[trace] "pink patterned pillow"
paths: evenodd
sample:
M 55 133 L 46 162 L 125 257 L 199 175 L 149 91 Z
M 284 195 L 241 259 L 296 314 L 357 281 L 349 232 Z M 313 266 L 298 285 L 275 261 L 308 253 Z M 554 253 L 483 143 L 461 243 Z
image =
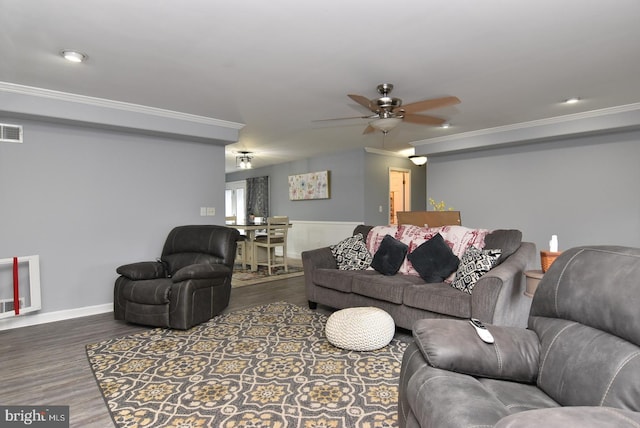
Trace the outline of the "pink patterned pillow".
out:
M 454 225 L 449 225 L 440 227 L 440 233 L 443 237 L 445 241 L 451 248 L 454 254 L 460 258 L 462 257 L 467 249 L 472 246 L 476 247 L 478 249 L 483 249 L 485 245 L 484 240 L 487 234 L 491 232 L 489 229 L 473 229 L 462 226 Z
M 492 231 L 485 229 L 473 229 L 462 226 L 453 225 L 430 228 L 411 225 L 390 225 L 388 226 L 376 226 L 372 228 L 367 237 L 366 242 L 367 248 L 372 255 L 376 253 L 382 241 L 387 234 L 404 243 L 408 246 L 408 255 L 422 244 L 440 233 L 449 247 L 456 256 L 460 258 L 471 245 L 479 249 L 483 249 L 485 236 Z M 398 272 L 398 273 L 403 274 L 419 276 L 412 264 L 405 258 Z M 452 282 L 455 272 L 447 280 L 447 282 Z
M 375 254 L 387 233 L 408 246 L 408 253 L 410 253 L 416 248 L 437 234 L 439 228 L 428 228 L 411 225 L 390 225 L 388 226 L 376 226 L 372 228 L 367 237 L 367 248 L 371 254 Z M 414 269 L 411 263 L 405 258 L 398 272 L 398 273 L 419 276 L 418 272 Z

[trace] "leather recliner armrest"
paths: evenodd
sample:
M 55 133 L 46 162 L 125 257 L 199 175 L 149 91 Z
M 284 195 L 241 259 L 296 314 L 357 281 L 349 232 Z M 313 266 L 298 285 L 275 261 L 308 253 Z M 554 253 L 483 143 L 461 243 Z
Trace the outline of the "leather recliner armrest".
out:
M 487 344 L 481 340 L 473 326 L 466 320 L 434 319 L 422 319 L 413 324 L 413 334 L 415 341 L 428 363 L 433 367 L 474 376 L 533 383 L 538 375 L 540 346 L 538 337 L 535 332 L 521 328 L 490 325 L 485 325 L 495 339 L 494 344 Z
M 223 264 L 193 264 L 184 267 L 175 272 L 175 273 L 172 277 L 173 283 L 184 281 L 191 279 L 208 279 L 223 278 L 231 275 L 231 269 Z
M 162 278 L 166 278 L 166 273 L 162 263 L 154 261 L 146 261 L 123 265 L 117 268 L 116 272 L 121 275 L 132 280 L 144 280 Z

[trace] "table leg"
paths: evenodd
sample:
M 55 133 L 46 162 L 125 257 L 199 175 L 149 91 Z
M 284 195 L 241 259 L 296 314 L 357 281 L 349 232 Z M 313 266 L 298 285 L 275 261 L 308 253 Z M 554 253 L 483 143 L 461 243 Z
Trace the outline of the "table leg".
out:
M 247 230 L 247 241 L 245 245 L 247 246 L 246 250 L 248 259 L 250 266 L 251 271 L 257 271 L 257 265 L 256 261 L 254 257 L 254 248 L 253 244 L 255 239 L 255 230 Z

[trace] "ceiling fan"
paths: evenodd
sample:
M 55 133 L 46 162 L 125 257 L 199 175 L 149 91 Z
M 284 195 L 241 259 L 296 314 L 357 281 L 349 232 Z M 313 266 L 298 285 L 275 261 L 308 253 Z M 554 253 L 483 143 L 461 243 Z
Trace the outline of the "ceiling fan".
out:
M 426 100 L 403 105 L 401 99 L 389 96 L 394 87 L 393 84 L 384 83 L 377 86 L 377 90 L 381 97 L 370 100 L 364 96 L 352 94 L 347 95 L 354 101 L 370 110 L 374 114 L 367 116 L 361 116 L 356 118 L 371 119 L 363 134 L 370 133 L 379 130 L 386 134 L 401 122 L 404 121 L 417 124 L 437 126 L 441 125 L 446 122 L 444 119 L 414 113 L 454 105 L 461 102 L 458 98 L 453 96 Z M 339 119 L 326 119 L 329 120 L 341 120 Z

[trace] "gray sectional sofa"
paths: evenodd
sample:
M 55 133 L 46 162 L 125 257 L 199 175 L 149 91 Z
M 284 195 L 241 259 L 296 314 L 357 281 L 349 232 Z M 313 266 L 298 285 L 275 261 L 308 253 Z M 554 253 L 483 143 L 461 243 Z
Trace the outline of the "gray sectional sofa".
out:
M 487 323 L 511 326 L 525 326 L 532 298 L 524 296 L 524 270 L 535 269 L 536 257 L 535 243 L 521 242 L 522 233 L 516 230 L 496 230 L 486 236 L 484 248 L 499 248 L 503 251 L 499 263 L 477 281 L 471 294 L 457 290 L 446 282 L 426 283 L 420 276 L 400 274 L 384 275 L 374 270 L 339 270 L 330 246 L 302 252 L 306 292 L 310 308 L 315 309 L 319 303 L 337 309 L 360 306 L 373 306 L 383 309 L 392 316 L 397 326 L 410 330 L 417 320 L 427 318 L 443 318 L 466 319 L 473 317 Z M 360 225 L 355 228 L 354 235 L 361 232 L 365 238 L 373 226 Z

